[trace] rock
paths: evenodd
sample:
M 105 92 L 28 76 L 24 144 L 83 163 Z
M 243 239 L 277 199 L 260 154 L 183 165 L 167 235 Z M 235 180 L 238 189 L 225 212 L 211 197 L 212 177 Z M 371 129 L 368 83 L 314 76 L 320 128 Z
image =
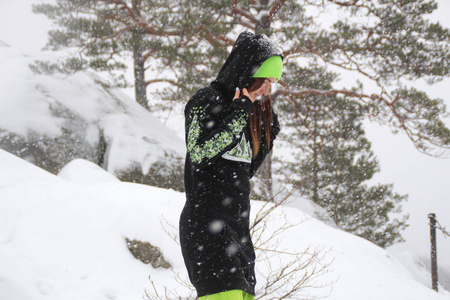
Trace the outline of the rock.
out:
M 161 251 L 158 247 L 152 245 L 148 242 L 143 242 L 136 240 L 130 241 L 127 237 L 126 239 L 127 247 L 135 258 L 141 261 L 146 264 L 151 264 L 153 268 L 162 268 L 167 269 L 172 267 L 170 263 L 165 260 L 163 255 Z

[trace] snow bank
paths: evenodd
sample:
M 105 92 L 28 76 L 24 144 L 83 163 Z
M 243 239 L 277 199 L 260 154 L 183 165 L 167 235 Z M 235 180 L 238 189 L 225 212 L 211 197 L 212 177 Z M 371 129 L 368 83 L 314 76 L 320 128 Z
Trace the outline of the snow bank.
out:
M 160 280 L 172 282 L 172 272 L 155 270 L 135 259 L 127 249 L 125 238 L 147 241 L 162 249 L 165 256 L 176 268 L 180 269 L 180 252 L 176 244 L 165 233 L 161 227 L 161 220 L 164 216 L 170 223 L 175 224 L 184 199 L 184 194 L 146 186 L 112 181 L 92 183 L 88 185 L 78 183 L 81 173 L 96 168 L 87 162 L 82 165 L 73 163 L 64 170 L 65 176 L 58 177 L 25 162 L 4 151 L 0 151 L 0 163 L 3 167 L 0 175 L 2 186 L 0 193 L 0 271 L 1 299 L 15 300 L 32 299 L 141 299 L 145 289 L 151 287 L 148 277 L 151 273 Z M 76 178 L 75 183 L 65 179 Z M 105 173 L 102 178 L 109 177 Z
M 101 168 L 97 165 L 82 159 L 77 159 L 72 161 L 68 164 L 59 172 L 58 176 L 67 180 L 81 184 L 93 184 L 107 182 L 120 182 L 117 178 L 111 174 L 106 172 Z

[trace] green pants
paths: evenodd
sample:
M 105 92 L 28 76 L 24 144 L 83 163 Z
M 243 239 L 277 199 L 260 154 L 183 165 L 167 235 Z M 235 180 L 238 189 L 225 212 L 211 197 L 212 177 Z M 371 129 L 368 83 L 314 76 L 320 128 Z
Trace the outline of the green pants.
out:
M 229 290 L 231 291 L 227 291 L 213 294 L 205 296 L 199 297 L 199 300 L 254 300 L 254 296 L 247 293 L 241 290 Z

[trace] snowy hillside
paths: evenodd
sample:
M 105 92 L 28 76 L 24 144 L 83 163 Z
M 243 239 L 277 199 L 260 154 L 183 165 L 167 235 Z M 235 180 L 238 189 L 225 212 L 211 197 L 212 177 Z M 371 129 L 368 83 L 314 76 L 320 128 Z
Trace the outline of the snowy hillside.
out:
M 150 296 L 154 294 L 149 274 L 160 294 L 165 287 L 188 299 L 193 299 L 190 291 L 175 280 L 175 272 L 183 279 L 186 275 L 179 247 L 171 237 L 177 235 L 178 217 L 184 203 L 183 193 L 137 184 L 120 182 L 98 166 L 83 160 L 76 160 L 65 167 L 58 177 L 6 152 L 0 149 L 0 278 L 0 300 L 24 300 L 135 299 L 142 299 L 146 289 Z M 450 295 L 444 292 L 439 294 L 413 279 L 413 275 L 402 266 L 399 261 L 382 249 L 364 240 L 330 227 L 296 209 L 281 207 L 272 212 L 264 235 L 269 236 L 281 226 L 285 219 L 290 224 L 301 223 L 285 230 L 277 239 L 278 247 L 285 252 L 303 251 L 308 248 L 320 251 L 321 264 L 331 263 L 325 273 L 310 283 L 317 288 L 302 290 L 303 296 L 327 296 L 333 300 L 363 299 L 430 300 L 449 299 Z M 171 269 L 155 268 L 134 258 L 127 248 L 126 239 L 145 241 L 161 249 L 165 259 L 172 265 Z M 271 255 L 270 261 L 275 267 L 289 257 L 285 254 Z M 252 201 L 252 217 L 262 208 L 262 203 Z M 259 272 L 265 272 L 265 264 L 259 260 L 256 265 Z M 260 273 L 257 289 L 261 290 L 264 280 Z M 259 259 L 265 256 L 258 252 Z

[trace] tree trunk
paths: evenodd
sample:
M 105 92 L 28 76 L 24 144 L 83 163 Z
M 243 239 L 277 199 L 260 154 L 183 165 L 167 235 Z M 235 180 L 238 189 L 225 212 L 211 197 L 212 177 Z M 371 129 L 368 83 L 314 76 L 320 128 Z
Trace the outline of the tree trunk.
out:
M 261 200 L 272 202 L 274 202 L 273 186 L 272 181 L 272 152 L 270 152 L 266 157 L 263 163 L 255 175 L 260 179 L 261 179 L 263 183 L 265 186 L 265 194 L 260 196 L 264 197 Z
M 315 100 L 313 119 L 314 125 L 314 132 L 313 136 L 314 140 L 313 145 L 313 181 L 313 200 L 315 203 L 319 203 L 319 198 L 318 194 L 319 186 L 318 171 L 319 165 L 318 160 L 319 151 L 318 147 L 319 147 L 317 139 L 318 135 L 318 126 L 317 113 L 318 109 L 317 104 L 317 100 Z
M 148 110 L 149 108 L 148 101 L 146 93 L 146 88 L 145 73 L 142 47 L 144 34 L 140 28 L 136 28 L 133 31 L 133 56 L 134 64 L 135 86 L 135 93 L 136 101 Z M 136 16 L 140 17 L 141 0 L 132 0 L 132 9 Z

